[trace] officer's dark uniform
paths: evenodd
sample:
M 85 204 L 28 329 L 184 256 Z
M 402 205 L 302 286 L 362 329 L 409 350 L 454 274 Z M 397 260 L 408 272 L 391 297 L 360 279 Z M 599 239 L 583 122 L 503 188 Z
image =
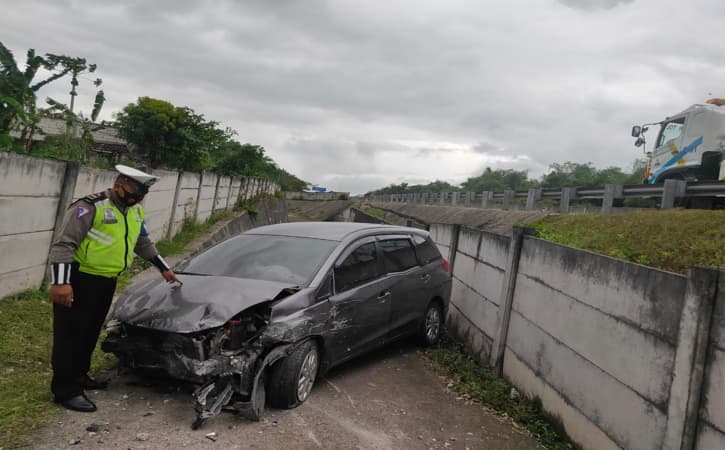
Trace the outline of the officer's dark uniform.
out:
M 130 264 L 134 253 L 151 262 L 163 272 L 169 268 L 149 238 L 143 219 L 143 210 L 138 204 L 130 207 L 112 202 L 111 190 L 83 198 L 72 204 L 65 214 L 60 235 L 51 247 L 50 260 L 52 267 L 52 284 L 71 284 L 73 291 L 73 300 L 71 308 L 54 302 L 54 323 L 52 359 L 53 375 L 51 389 L 58 403 L 82 394 L 89 380 L 87 376 L 93 351 L 106 316 L 109 310 L 116 285 L 117 278 Z

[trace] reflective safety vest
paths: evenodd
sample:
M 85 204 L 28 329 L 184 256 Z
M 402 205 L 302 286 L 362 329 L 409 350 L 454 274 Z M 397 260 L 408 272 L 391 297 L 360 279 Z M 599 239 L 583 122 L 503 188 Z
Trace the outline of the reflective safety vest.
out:
M 144 219 L 144 212 L 142 206 L 136 205 L 127 208 L 125 216 L 105 195 L 100 196 L 91 196 L 84 199 L 95 204 L 95 216 L 91 227 L 86 236 L 74 253 L 74 260 L 80 264 L 79 271 L 90 274 L 111 277 L 115 277 L 123 273 L 132 262 L 136 243 L 141 232 Z

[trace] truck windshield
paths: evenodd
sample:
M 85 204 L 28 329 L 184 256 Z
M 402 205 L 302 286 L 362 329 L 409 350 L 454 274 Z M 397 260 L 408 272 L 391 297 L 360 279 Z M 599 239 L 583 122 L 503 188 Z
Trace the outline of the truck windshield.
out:
M 663 124 L 658 141 L 657 147 L 661 147 L 671 141 L 676 139 L 680 137 L 682 133 L 684 128 L 685 118 L 683 117 L 668 122 Z

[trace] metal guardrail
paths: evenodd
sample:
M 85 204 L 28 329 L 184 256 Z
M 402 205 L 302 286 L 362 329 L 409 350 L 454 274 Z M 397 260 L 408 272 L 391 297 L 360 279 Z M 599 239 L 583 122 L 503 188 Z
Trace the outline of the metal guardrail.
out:
M 541 201 L 558 202 L 559 210 L 565 213 L 570 211 L 572 203 L 579 201 L 601 200 L 602 212 L 611 212 L 616 204 L 625 199 L 637 198 L 646 199 L 659 199 L 659 208 L 664 209 L 672 208 L 685 199 L 696 198 L 725 198 L 725 181 L 688 182 L 683 180 L 667 180 L 663 183 L 648 185 L 619 185 L 609 184 L 602 187 L 576 187 L 556 189 L 544 188 L 531 189 L 527 191 L 516 191 L 450 192 L 435 193 L 431 192 L 402 194 L 373 195 L 369 198 L 374 201 L 437 204 L 445 204 L 457 206 L 470 206 L 488 208 L 513 209 L 517 199 L 526 199 L 526 210 L 538 209 L 537 204 Z

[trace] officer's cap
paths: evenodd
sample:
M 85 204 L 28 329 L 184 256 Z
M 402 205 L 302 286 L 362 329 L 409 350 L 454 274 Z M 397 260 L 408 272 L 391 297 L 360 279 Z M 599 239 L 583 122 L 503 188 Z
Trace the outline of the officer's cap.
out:
M 152 175 L 131 167 L 119 164 L 115 166 L 116 170 L 125 176 L 139 183 L 148 188 L 157 181 L 158 177 Z

